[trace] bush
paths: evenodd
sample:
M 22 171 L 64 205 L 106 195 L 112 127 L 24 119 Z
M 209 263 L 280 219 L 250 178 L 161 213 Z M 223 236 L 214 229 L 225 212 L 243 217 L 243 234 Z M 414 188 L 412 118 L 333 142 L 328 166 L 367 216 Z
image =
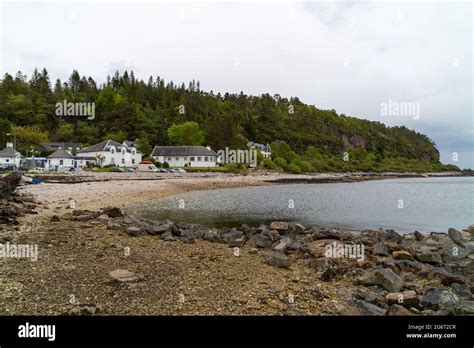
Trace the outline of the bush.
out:
M 296 165 L 297 164 L 291 163 L 285 167 L 285 171 L 294 174 L 300 174 L 302 173 L 301 168 Z
M 315 170 L 311 163 L 308 161 L 302 160 L 304 161 L 299 161 L 298 163 L 294 163 L 303 171 L 301 172 L 306 172 L 306 173 L 310 172 L 314 172 Z
M 271 170 L 275 170 L 276 168 L 275 162 L 274 164 L 271 159 L 263 159 L 263 167 Z
M 168 162 L 164 162 L 162 165 L 163 168 L 169 168 L 169 166 Z
M 274 160 L 274 164 L 281 168 L 285 168 L 286 164 L 287 166 L 287 161 L 284 159 L 280 157 L 278 157 Z

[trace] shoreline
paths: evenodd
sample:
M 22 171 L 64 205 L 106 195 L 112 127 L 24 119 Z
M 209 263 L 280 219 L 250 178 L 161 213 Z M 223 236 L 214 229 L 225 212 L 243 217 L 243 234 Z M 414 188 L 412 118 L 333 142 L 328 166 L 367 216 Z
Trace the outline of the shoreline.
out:
M 18 224 L 0 225 L 0 243 L 37 245 L 38 261 L 0 259 L 0 279 L 5 289 L 0 294 L 0 314 L 103 315 L 392 315 L 400 316 L 474 315 L 474 224 L 462 231 L 450 229 L 449 233 L 412 233 L 401 235 L 392 230 L 349 231 L 335 228 L 323 228 L 277 221 L 256 228 L 245 225 L 235 228 L 208 229 L 198 225 L 167 221 L 150 221 L 131 217 L 117 208 L 95 210 L 69 209 L 64 213 L 51 216 L 36 213 L 44 208 L 44 203 L 27 194 L 15 193 L 9 206 L 21 217 Z

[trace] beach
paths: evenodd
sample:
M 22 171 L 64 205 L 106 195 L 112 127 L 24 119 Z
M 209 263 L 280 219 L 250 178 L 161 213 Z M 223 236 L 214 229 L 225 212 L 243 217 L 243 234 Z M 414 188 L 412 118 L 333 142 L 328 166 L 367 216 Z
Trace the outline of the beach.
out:
M 472 310 L 473 226 L 463 231 L 421 236 L 413 233 L 402 236 L 393 231 L 345 231 L 340 229 L 290 225 L 280 221 L 267 226 L 212 230 L 190 224 L 168 221 L 154 223 L 134 220 L 120 210 L 130 205 L 178 193 L 196 190 L 265 185 L 290 179 L 311 180 L 355 180 L 341 175 L 302 176 L 270 175 L 188 174 L 167 175 L 98 173 L 69 177 L 65 180 L 45 179 L 41 185 L 29 185 L 18 188 L 8 209 L 18 212 L 17 224 L 0 225 L 0 243 L 38 245 L 38 259 L 0 259 L 0 274 L 3 290 L 0 294 L 0 314 L 135 315 L 432 315 L 470 314 Z M 335 243 L 365 246 L 364 259 L 327 257 L 324 253 L 326 247 Z M 454 245 L 463 252 L 458 259 L 448 254 Z M 410 300 L 405 306 L 393 300 L 397 294 Z M 455 298 L 452 303 L 443 303 L 446 294 Z M 69 201 L 72 197 L 76 206 L 72 210 Z M 452 239 L 457 237 L 464 247 L 458 245 Z

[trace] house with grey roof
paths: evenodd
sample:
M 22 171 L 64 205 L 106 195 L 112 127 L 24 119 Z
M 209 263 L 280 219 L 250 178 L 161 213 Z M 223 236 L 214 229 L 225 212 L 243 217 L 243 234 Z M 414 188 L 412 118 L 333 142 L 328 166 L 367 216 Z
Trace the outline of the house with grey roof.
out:
M 264 158 L 271 158 L 271 147 L 268 143 L 266 144 L 262 144 L 250 141 L 246 145 L 252 149 L 255 149 L 259 151 L 260 151 Z
M 66 150 L 62 149 L 58 149 L 51 154 L 47 158 L 47 166 L 48 170 L 61 171 L 68 170 L 74 167 L 75 163 L 74 156 Z
M 88 158 L 95 160 L 100 166 L 105 166 L 109 165 L 116 166 L 132 167 L 137 166 L 141 161 L 143 154 L 137 150 L 134 146 L 129 146 L 124 143 L 121 144 L 113 140 L 106 140 L 99 143 L 82 149 L 76 152 L 77 157 Z
M 63 149 L 67 151 L 74 152 L 78 151 L 82 148 L 82 144 L 80 143 L 68 142 L 45 142 L 47 143 L 43 143 L 41 147 L 44 152 L 46 152 L 55 151 L 59 149 Z
M 13 147 L 13 143 L 9 142 L 8 141 L 5 148 L 1 150 L 0 151 L 0 167 L 8 167 L 13 166 L 15 169 L 19 167 L 21 163 L 21 161 L 24 156 Z
M 172 167 L 183 167 L 187 166 L 200 167 L 213 167 L 217 165 L 217 160 L 218 154 L 209 147 L 199 146 L 155 146 L 151 154 L 152 158 L 162 163 L 167 162 Z

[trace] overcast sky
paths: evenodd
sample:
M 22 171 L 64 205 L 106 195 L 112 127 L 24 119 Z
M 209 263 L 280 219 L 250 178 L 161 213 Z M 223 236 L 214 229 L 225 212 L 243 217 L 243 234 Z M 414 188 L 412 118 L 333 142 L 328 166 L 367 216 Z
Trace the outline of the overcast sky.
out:
M 8 2 L 0 0 L 0 73 L 21 71 L 30 76 L 35 67 L 46 67 L 53 79 L 60 78 L 64 81 L 74 68 L 100 82 L 116 70 L 134 70 L 136 76 L 146 80 L 150 74 L 178 82 L 187 82 L 192 79 L 200 80 L 202 89 L 223 93 L 243 91 L 247 94 L 279 94 L 286 97 L 297 96 L 304 102 L 349 115 L 380 121 L 388 125 L 403 125 L 426 134 L 435 141 L 441 152 L 443 162 L 474 168 L 472 19 L 474 11 L 472 3 L 426 2 L 414 4 L 407 2 L 288 2 L 272 3 L 255 1 L 237 2 L 155 2 L 119 1 L 67 3 L 63 1 Z M 420 116 L 381 115 L 381 103 L 419 103 Z M 459 153 L 459 162 L 452 162 L 453 151 Z

